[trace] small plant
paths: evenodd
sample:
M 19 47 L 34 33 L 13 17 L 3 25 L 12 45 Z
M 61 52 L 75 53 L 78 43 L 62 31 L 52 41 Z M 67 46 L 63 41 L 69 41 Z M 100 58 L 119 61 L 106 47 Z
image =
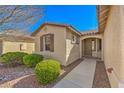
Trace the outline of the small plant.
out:
M 43 60 L 43 56 L 38 54 L 30 54 L 25 56 L 24 55 L 23 60 L 24 64 L 28 67 L 35 67 L 37 63 L 38 63 Z
M 59 77 L 60 71 L 60 63 L 58 61 L 51 59 L 47 59 L 42 61 L 36 65 L 35 70 L 36 76 L 38 80 L 40 83 L 45 85 L 50 83 L 54 81 L 56 78 L 57 80 L 58 75 Z
M 0 57 L 0 61 L 3 65 L 4 64 L 8 66 L 12 66 L 21 65 L 23 64 L 23 58 L 25 55 L 29 55 L 27 53 L 21 52 L 7 52 L 9 53 L 2 54 Z

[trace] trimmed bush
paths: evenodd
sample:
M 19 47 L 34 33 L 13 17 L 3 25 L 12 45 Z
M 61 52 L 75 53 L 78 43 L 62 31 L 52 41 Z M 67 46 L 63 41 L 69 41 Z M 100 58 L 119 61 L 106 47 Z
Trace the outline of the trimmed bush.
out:
M 38 54 L 30 54 L 25 56 L 24 55 L 23 60 L 24 64 L 28 67 L 35 67 L 37 63 L 38 63 L 43 60 L 43 56 Z
M 57 79 L 58 75 L 59 77 L 60 71 L 60 63 L 58 61 L 51 59 L 48 59 L 44 60 L 37 64 L 35 68 L 35 73 L 37 78 L 40 83 L 44 85 L 48 84 L 52 82 L 56 79 Z
M 12 66 L 21 65 L 23 64 L 23 58 L 26 54 L 27 56 L 27 53 L 21 52 L 7 52 L 9 53 L 2 54 L 0 57 L 0 61 L 3 65 L 4 64 L 8 66 Z

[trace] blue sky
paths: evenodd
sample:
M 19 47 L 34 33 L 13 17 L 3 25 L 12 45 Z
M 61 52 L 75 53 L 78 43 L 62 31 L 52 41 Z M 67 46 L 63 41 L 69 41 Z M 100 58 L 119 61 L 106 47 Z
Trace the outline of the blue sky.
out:
M 44 22 L 53 22 L 60 23 L 69 24 L 73 26 L 78 30 L 81 31 L 90 30 L 97 29 L 97 21 L 96 10 L 96 6 L 94 5 L 45 5 L 41 7 L 44 7 L 45 13 L 44 11 L 44 16 L 40 19 L 39 20 L 39 21 L 30 29 L 32 33 L 34 31 Z

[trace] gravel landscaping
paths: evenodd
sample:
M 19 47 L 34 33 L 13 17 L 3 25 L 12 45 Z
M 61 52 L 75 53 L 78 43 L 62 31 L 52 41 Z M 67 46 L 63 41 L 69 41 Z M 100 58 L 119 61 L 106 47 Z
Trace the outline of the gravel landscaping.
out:
M 57 83 L 64 77 L 74 68 L 79 64 L 81 63 L 83 59 L 81 59 L 74 62 L 66 67 L 65 66 L 61 66 L 62 69 L 61 70 L 60 77 L 59 75 L 58 79 L 51 84 L 44 86 L 40 84 L 39 83 L 36 78 L 34 73 L 34 69 L 32 68 L 27 68 L 26 66 L 22 65 L 14 67 L 5 67 L 0 64 L 0 88 L 50 88 L 52 87 Z M 104 62 L 102 62 L 98 61 L 96 64 L 96 68 L 94 77 L 93 86 L 91 87 L 96 88 L 109 88 L 111 87 L 109 81 L 105 68 Z
M 36 78 L 34 73 L 34 69 L 32 68 L 27 68 L 26 66 L 22 65 L 14 67 L 5 67 L 1 65 L 0 66 L 0 88 L 44 88 L 42 87 L 48 88 L 52 87 L 66 75 L 83 60 L 84 59 L 79 59 L 81 60 L 76 60 L 78 61 L 74 62 L 68 66 L 67 67 L 63 66 L 60 67 L 62 68 L 61 71 L 60 75 L 56 81 L 51 84 L 47 85 L 48 86 L 44 86 L 40 84 L 39 84 Z
M 106 71 L 105 67 L 104 62 L 100 61 L 97 61 L 96 66 L 95 74 L 94 77 L 93 86 L 91 87 L 96 88 L 111 88 L 108 77 Z

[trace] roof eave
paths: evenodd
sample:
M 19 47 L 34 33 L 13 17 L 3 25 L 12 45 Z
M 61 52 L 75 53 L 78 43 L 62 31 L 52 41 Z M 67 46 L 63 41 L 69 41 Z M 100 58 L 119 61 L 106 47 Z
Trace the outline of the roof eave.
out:
M 110 12 L 111 8 L 110 10 L 111 6 L 109 5 L 98 5 L 97 7 L 97 11 L 98 25 L 98 32 L 100 33 L 104 32 L 104 31 L 106 27 L 106 25 L 108 21 L 108 19 Z
M 36 31 L 31 34 L 31 36 L 34 36 L 39 32 L 40 28 L 41 30 L 43 26 L 44 27 L 46 25 L 53 25 L 65 27 L 70 29 L 77 34 L 81 36 L 81 33 L 72 26 L 71 25 L 61 24 L 49 23 L 45 23 L 41 25 Z

